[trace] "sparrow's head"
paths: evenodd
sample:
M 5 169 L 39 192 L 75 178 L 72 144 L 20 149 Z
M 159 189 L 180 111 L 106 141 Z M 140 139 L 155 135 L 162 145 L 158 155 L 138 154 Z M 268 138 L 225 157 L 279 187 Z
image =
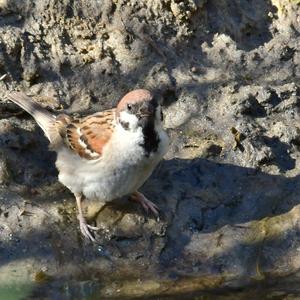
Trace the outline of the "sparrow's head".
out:
M 150 91 L 143 89 L 137 89 L 126 94 L 120 101 L 117 107 L 117 120 L 119 124 L 121 124 L 124 129 L 129 130 L 135 130 L 139 127 L 144 127 L 150 123 L 154 126 L 160 124 L 162 119 L 162 115 L 161 108 L 155 96 L 150 93 Z

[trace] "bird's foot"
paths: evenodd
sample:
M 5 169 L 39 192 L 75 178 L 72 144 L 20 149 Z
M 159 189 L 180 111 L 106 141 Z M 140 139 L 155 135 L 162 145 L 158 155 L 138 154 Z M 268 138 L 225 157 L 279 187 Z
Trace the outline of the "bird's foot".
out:
M 141 193 L 136 191 L 131 195 L 131 199 L 134 201 L 138 202 L 144 209 L 148 214 L 149 211 L 152 212 L 158 219 L 159 215 L 159 210 L 158 206 L 148 199 Z
M 93 231 L 95 231 L 99 230 L 99 228 L 94 226 L 88 225 L 84 217 L 79 215 L 78 218 L 80 225 L 80 230 L 81 232 L 85 237 L 93 242 L 97 241 L 93 235 Z

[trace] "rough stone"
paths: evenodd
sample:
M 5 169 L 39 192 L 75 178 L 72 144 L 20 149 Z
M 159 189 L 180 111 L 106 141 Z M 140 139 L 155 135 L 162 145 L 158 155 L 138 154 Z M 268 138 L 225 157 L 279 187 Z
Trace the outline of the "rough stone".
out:
M 300 74 L 299 1 L 280 0 L 246 1 L 203 0 L 79 1 L 62 0 L 10 1 L 0 0 L 0 168 L 0 271 L 0 286 L 13 284 L 22 287 L 22 298 L 43 299 L 87 298 L 120 299 L 144 298 L 179 299 L 203 296 L 207 299 L 219 299 L 215 289 L 230 293 L 230 288 L 239 288 L 232 299 L 264 299 L 274 297 L 294 299 L 299 295 L 299 234 L 300 102 Z M 113 107 L 127 91 L 142 87 L 159 92 L 164 108 L 165 125 L 171 138 L 170 151 L 141 190 L 161 208 L 161 220 L 155 220 L 125 198 L 103 207 L 99 203 L 85 202 L 86 215 L 101 228 L 97 234 L 98 244 L 92 244 L 83 239 L 78 228 L 74 197 L 57 182 L 57 173 L 54 166 L 55 154 L 47 150 L 48 143 L 42 132 L 30 117 L 4 97 L 11 90 L 22 90 L 51 111 L 64 111 L 74 114 L 85 114 Z

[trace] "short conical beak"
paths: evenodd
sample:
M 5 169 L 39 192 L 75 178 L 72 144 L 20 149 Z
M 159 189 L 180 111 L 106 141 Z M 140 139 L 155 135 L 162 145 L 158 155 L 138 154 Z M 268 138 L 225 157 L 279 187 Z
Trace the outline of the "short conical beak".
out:
M 143 104 L 140 108 L 138 112 L 138 116 L 141 118 L 151 116 L 153 113 L 153 109 L 154 109 L 152 104 L 148 102 L 144 103 Z

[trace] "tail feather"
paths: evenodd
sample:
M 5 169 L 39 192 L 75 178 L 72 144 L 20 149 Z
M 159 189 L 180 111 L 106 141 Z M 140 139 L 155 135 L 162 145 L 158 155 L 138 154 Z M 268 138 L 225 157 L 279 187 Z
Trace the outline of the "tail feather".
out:
M 31 115 L 32 115 L 38 124 L 40 126 L 51 143 L 55 142 L 59 135 L 55 127 L 55 123 L 56 117 L 49 112 L 31 99 L 31 98 L 20 92 L 13 92 L 7 95 L 8 99 L 9 99 L 18 105 Z

